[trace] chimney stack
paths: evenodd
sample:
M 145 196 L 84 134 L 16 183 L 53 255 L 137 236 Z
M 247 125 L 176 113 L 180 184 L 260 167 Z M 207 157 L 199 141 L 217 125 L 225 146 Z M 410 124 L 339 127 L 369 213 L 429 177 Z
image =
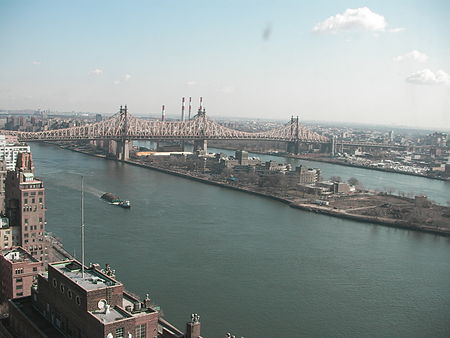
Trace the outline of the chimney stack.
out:
M 192 97 L 189 97 L 189 113 L 188 118 L 190 121 L 191 117 L 192 101 Z
M 182 104 L 181 117 L 181 121 L 184 121 L 185 119 L 184 115 L 185 111 L 185 97 L 182 97 Z
M 161 121 L 165 121 L 165 105 L 162 105 L 162 114 Z

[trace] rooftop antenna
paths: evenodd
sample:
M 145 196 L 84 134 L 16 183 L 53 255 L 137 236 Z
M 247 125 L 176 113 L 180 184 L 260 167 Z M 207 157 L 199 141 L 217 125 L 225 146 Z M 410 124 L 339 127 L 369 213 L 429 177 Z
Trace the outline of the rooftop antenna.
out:
M 84 266 L 85 258 L 85 250 L 84 245 L 85 247 L 84 238 L 85 234 L 84 233 L 84 176 L 81 176 L 81 262 L 82 277 L 84 280 L 84 276 L 85 264 Z
M 185 111 L 185 97 L 182 97 L 182 104 L 181 117 L 181 121 L 184 121 L 185 117 L 184 119 Z
M 189 112 L 188 118 L 190 121 L 191 117 L 192 101 L 192 97 L 189 97 L 189 110 L 188 108 Z

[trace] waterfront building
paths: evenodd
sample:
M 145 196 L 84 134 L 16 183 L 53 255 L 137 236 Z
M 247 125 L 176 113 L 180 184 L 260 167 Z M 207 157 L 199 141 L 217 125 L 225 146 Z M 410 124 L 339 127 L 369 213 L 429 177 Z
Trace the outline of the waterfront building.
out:
M 297 167 L 296 168 L 295 172 L 298 177 L 298 183 L 303 184 L 313 184 L 319 181 L 320 179 L 320 169 L 314 168 L 308 168 L 302 165 L 301 165 Z
M 5 301 L 9 299 L 14 299 L 31 295 L 31 287 L 37 275 L 41 270 L 41 262 L 34 258 L 31 254 L 19 247 L 8 249 L 1 250 L 0 261 L 0 281 L 1 285 L 0 294 L 0 298 L 1 302 Z
M 22 247 L 33 255 L 33 257 L 45 263 L 47 257 L 44 242 L 45 220 L 45 189 L 42 181 L 35 177 L 35 169 L 33 165 L 32 156 L 30 152 L 25 153 L 19 153 L 18 156 L 15 170 L 7 172 L 5 187 L 6 191 L 5 202 L 6 215 L 9 219 L 11 229 L 15 228 L 14 232 L 18 234 L 12 238 L 13 245 Z
M 126 291 L 123 284 L 116 280 L 109 269 L 101 270 L 97 264 L 83 270 L 81 263 L 75 260 L 69 260 L 48 264 L 48 273 L 40 273 L 37 278 L 37 284 L 33 287 L 31 296 L 9 301 L 9 329 L 13 335 L 24 337 L 44 337 L 57 336 L 80 337 L 103 337 L 112 338 L 117 337 L 156 338 L 201 338 L 199 315 L 192 315 L 191 320 L 186 327 L 186 332 L 182 332 L 166 321 L 162 319 L 158 310 L 152 306 L 151 301 L 148 295 L 144 301 Z

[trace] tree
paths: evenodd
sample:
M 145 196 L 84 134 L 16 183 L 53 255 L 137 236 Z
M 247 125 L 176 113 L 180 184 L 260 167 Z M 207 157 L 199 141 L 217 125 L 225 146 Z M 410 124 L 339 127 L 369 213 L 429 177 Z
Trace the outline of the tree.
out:
M 358 186 L 359 184 L 359 180 L 354 177 L 352 177 L 348 179 L 348 183 L 353 186 Z

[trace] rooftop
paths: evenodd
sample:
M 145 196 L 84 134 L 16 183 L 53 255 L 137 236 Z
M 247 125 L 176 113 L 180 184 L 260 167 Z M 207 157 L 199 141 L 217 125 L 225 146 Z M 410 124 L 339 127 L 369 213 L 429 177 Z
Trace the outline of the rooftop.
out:
M 127 318 L 129 318 L 133 316 L 129 314 L 117 307 L 113 307 L 109 308 L 109 305 L 106 305 L 105 309 L 101 310 L 92 311 L 91 314 L 93 315 L 102 322 L 105 323 L 109 323 Z
M 83 277 L 81 269 L 81 264 L 73 260 L 68 261 L 50 264 L 54 268 L 78 285 L 88 291 L 100 289 L 117 285 L 120 285 L 120 283 L 112 279 L 94 268 L 85 268 Z
M 4 258 L 13 263 L 22 262 L 40 262 L 36 259 L 29 253 L 22 248 L 21 247 L 17 247 L 17 248 L 6 249 L 1 251 L 1 253 L 4 257 Z

